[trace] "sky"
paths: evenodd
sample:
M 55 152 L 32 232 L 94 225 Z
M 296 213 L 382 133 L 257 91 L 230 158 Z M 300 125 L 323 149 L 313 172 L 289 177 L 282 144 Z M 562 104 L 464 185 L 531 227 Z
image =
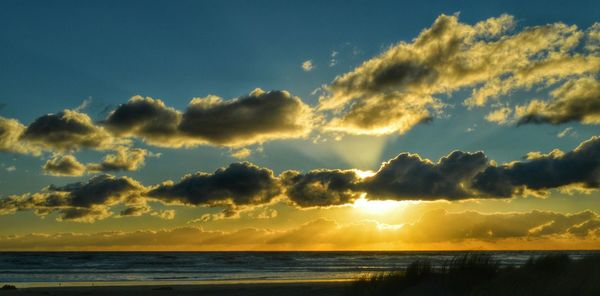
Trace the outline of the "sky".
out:
M 0 12 L 0 250 L 388 250 L 507 249 L 600 249 L 600 80 L 600 3 L 593 1 L 263 1 L 1 1 Z

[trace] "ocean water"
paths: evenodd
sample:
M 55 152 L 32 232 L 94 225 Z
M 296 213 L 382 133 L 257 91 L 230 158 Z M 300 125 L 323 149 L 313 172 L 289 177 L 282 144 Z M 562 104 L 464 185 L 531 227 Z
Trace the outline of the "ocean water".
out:
M 180 283 L 230 283 L 253 282 L 336 281 L 351 280 L 365 274 L 403 269 L 415 260 L 428 260 L 436 267 L 453 258 L 466 252 L 6 252 L 0 254 L 0 284 L 11 283 L 23 286 L 40 286 L 93 284 L 98 285 L 109 284 Z M 478 252 L 491 254 L 504 265 L 519 265 L 524 263 L 532 256 L 540 256 L 553 252 L 545 251 L 504 251 L 500 252 Z M 599 251 L 567 251 L 569 255 L 575 259 Z

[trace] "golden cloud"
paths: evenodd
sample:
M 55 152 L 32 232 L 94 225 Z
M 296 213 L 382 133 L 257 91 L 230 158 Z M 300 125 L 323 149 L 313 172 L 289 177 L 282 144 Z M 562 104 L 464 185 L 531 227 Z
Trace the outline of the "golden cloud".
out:
M 492 247 L 496 249 L 527 249 L 534 245 L 541 245 L 577 249 L 600 245 L 600 219 L 597 213 L 589 211 L 567 214 L 540 211 L 509 213 L 484 214 L 476 212 L 462 212 L 450 213 L 443 210 L 437 210 L 424 213 L 419 220 L 411 224 L 399 225 L 387 225 L 372 221 L 359 221 L 349 224 L 340 224 L 332 220 L 322 218 L 308 222 L 297 227 L 281 230 L 247 228 L 234 231 L 211 231 L 195 227 L 187 227 L 154 231 L 144 230 L 132 232 L 105 232 L 88 234 L 72 233 L 13 235 L 0 237 L 0 250 L 7 250 L 217 250 L 336 250 L 401 249 L 438 248 L 467 249 Z
M 463 102 L 469 107 L 485 105 L 490 99 L 496 99 L 518 89 L 545 88 L 558 82 L 596 73 L 600 70 L 600 58 L 594 48 L 598 24 L 591 27 L 587 34 L 576 27 L 559 23 L 516 29 L 514 17 L 506 14 L 471 25 L 459 22 L 458 15 L 440 15 L 431 27 L 424 30 L 411 42 L 400 42 L 349 72 L 335 78 L 325 89 L 327 93 L 319 99 L 319 110 L 332 112 L 332 119 L 325 125 L 326 129 L 356 134 L 381 134 L 404 133 L 414 126 L 443 112 L 444 104 L 437 96 L 450 94 L 461 89 L 472 88 L 472 95 Z M 502 112 L 490 115 L 490 120 L 503 123 Z M 580 45 L 587 37 L 587 45 L 582 49 Z

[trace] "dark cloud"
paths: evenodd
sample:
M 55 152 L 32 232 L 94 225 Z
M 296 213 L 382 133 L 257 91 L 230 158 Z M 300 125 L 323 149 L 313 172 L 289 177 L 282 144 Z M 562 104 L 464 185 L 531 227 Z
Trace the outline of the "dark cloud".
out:
M 64 151 L 77 150 L 81 148 L 92 148 L 102 150 L 112 148 L 115 139 L 106 131 L 102 127 L 96 126 L 88 115 L 72 110 L 64 110 L 63 112 L 45 115 L 38 118 L 26 128 L 21 137 L 26 142 L 31 145 L 35 145 L 50 150 Z
M 267 92 L 257 89 L 247 96 L 225 101 L 217 97 L 211 96 L 205 98 L 192 100 L 181 121 L 180 130 L 189 137 L 197 140 L 215 144 L 233 146 L 263 142 L 269 139 L 294 138 L 306 135 L 311 130 L 312 118 L 311 109 L 298 98 L 285 91 L 273 91 Z
M 593 137 L 569 153 L 555 152 L 549 154 L 531 153 L 528 159 L 495 166 L 482 152 L 471 153 L 455 151 L 435 162 L 422 158 L 416 154 L 403 153 L 385 163 L 371 176 L 359 178 L 355 171 L 329 170 L 315 170 L 304 174 L 294 171 L 285 172 L 280 177 L 282 183 L 285 187 L 288 198 L 294 203 L 302 207 L 319 206 L 331 206 L 351 203 L 364 192 L 366 200 L 456 200 L 472 198 L 505 198 L 529 194 L 544 194 L 547 190 L 559 188 L 587 190 L 600 188 L 600 137 Z
M 282 182 L 286 188 L 286 192 L 287 196 L 292 202 L 301 207 L 330 206 L 347 204 L 351 203 L 361 195 L 357 190 L 357 185 L 359 178 L 355 171 L 349 170 L 329 170 L 323 169 L 321 170 L 316 170 L 303 174 L 296 171 L 286 171 L 281 176 Z
M 42 217 L 54 212 L 59 212 L 59 220 L 73 220 L 83 222 L 91 222 L 106 218 L 112 214 L 109 210 L 110 206 L 122 203 L 130 205 L 145 205 L 145 200 L 142 195 L 146 189 L 136 181 L 127 177 L 116 177 L 108 175 L 101 175 L 92 178 L 86 182 L 79 182 L 61 186 L 52 185 L 37 193 L 9 197 L 0 200 L 0 212 L 5 214 L 16 211 L 31 210 Z
M 42 167 L 42 169 L 45 174 L 57 176 L 79 176 L 83 175 L 86 171 L 86 166 L 82 164 L 72 155 L 55 155 L 45 163 Z
M 362 178 L 353 170 L 315 170 L 304 174 L 294 171 L 284 172 L 280 177 L 286 189 L 286 194 L 291 201 L 301 207 L 342 205 L 351 203 L 365 193 L 367 199 L 396 200 L 435 200 L 442 199 L 453 200 L 480 197 L 479 193 L 470 187 L 472 179 L 491 164 L 482 152 L 470 153 L 455 151 L 440 159 L 436 164 L 415 154 L 403 153 L 383 164 L 380 169 L 371 176 Z
M 102 220 L 112 215 L 105 207 L 96 207 L 92 208 L 63 208 L 58 210 L 59 214 L 59 221 L 67 220 L 90 223 L 94 222 L 98 220 Z
M 302 102 L 300 98 L 293 96 L 288 91 L 273 91 L 267 92 L 257 89 L 248 95 L 230 100 L 224 100 L 215 96 L 193 99 L 184 114 L 165 105 L 161 100 L 138 96 L 132 98 L 126 103 L 119 106 L 107 116 L 105 120 L 95 124 L 88 115 L 77 110 L 65 110 L 58 113 L 41 116 L 27 127 L 17 121 L 0 117 L 0 151 L 23 153 L 39 153 L 44 150 L 62 153 L 87 148 L 99 150 L 119 150 L 111 160 L 107 160 L 92 169 L 99 171 L 124 170 L 133 170 L 132 166 L 114 162 L 124 154 L 118 149 L 131 144 L 129 138 L 138 138 L 152 145 L 172 148 L 191 147 L 199 145 L 240 146 L 259 143 L 276 139 L 296 138 L 306 136 L 313 129 L 314 118 L 311 107 Z
M 545 155 L 540 155 L 535 158 L 499 166 L 491 166 L 474 178 L 473 187 L 483 193 L 495 196 L 506 197 L 511 196 L 519 189 L 545 190 L 570 185 L 574 185 L 590 189 L 596 189 L 600 187 L 600 137 L 594 137 L 582 143 L 575 150 L 565 153 L 553 153 Z
M 389 161 L 384 163 L 374 176 L 365 178 L 361 185 L 371 199 L 421 200 L 444 199 L 458 199 L 474 197 L 475 193 L 468 189 L 471 179 L 489 165 L 489 159 L 481 152 L 471 153 L 455 151 L 442 158 L 436 163 L 422 159 L 416 154 L 404 153 Z
M 222 205 L 239 206 L 263 204 L 268 203 L 275 197 L 280 194 L 281 189 L 277 178 L 275 178 L 271 170 L 259 167 L 247 162 L 232 164 L 226 168 L 221 168 L 211 174 L 201 172 L 185 176 L 180 181 L 176 183 L 169 181 L 159 185 L 149 191 L 148 196 L 158 199 L 167 203 L 180 203 L 192 205 Z
M 176 110 L 167 106 L 160 100 L 147 97 L 135 96 L 126 103 L 121 105 L 115 110 L 111 112 L 103 123 L 108 129 L 117 135 L 122 136 L 136 136 L 154 145 L 174 147 L 183 146 L 184 142 L 177 144 L 181 139 L 178 130 L 178 125 L 182 115 Z
M 585 77 L 575 80 L 568 81 L 559 88 L 550 93 L 552 98 L 549 102 L 534 100 L 527 106 L 517 108 L 518 124 L 539 124 L 543 123 L 560 124 L 575 121 L 581 122 L 585 124 L 600 124 L 600 81 L 590 77 Z
M 85 183 L 81 182 L 74 183 L 63 186 L 56 186 L 52 185 L 48 187 L 47 192 L 52 193 L 56 192 L 63 193 L 67 193 L 71 205 L 78 207 L 90 207 L 94 205 L 108 205 L 124 201 L 132 201 L 139 198 L 140 193 L 144 188 L 139 182 L 127 177 L 116 177 L 109 175 L 101 175 L 93 177 Z
M 246 96 L 229 100 L 224 100 L 215 96 L 193 99 L 184 114 L 174 109 L 166 106 L 162 101 L 138 96 L 131 99 L 128 103 L 121 105 L 109 115 L 103 124 L 116 135 L 140 138 L 153 145 L 167 147 L 187 147 L 205 144 L 235 146 L 258 143 L 273 139 L 294 138 L 305 136 L 311 129 L 313 120 L 311 108 L 296 97 L 285 91 L 274 91 L 266 92 L 258 89 Z
M 144 205 L 140 205 L 138 206 L 131 206 L 124 209 L 120 212 L 120 216 L 133 216 L 137 217 L 149 212 L 151 210 L 149 206 Z
M 399 85 L 405 87 L 416 84 L 435 82 L 436 72 L 426 65 L 413 61 L 401 61 L 398 63 L 392 64 L 388 67 L 382 69 L 374 74 L 371 84 L 366 86 L 371 88 L 371 91 L 381 91 L 390 88 L 395 88 Z

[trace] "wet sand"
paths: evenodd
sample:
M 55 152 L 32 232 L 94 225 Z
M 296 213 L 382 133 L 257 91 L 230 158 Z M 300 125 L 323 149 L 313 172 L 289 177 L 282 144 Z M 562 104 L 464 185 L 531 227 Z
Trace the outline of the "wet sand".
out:
M 60 296 L 64 295 L 71 296 L 100 296 L 104 295 L 117 296 L 127 295 L 150 296 L 168 296 L 173 295 L 184 296 L 188 295 L 217 296 L 232 296 L 236 295 L 261 296 L 288 296 L 313 295 L 317 296 L 334 295 L 341 295 L 349 283 L 339 282 L 325 282 L 321 283 L 276 283 L 244 284 L 223 284 L 189 285 L 151 286 L 150 285 L 136 286 L 88 286 L 66 287 L 51 287 L 19 288 L 15 290 L 0 290 L 0 296 L 7 295 L 55 296 Z

